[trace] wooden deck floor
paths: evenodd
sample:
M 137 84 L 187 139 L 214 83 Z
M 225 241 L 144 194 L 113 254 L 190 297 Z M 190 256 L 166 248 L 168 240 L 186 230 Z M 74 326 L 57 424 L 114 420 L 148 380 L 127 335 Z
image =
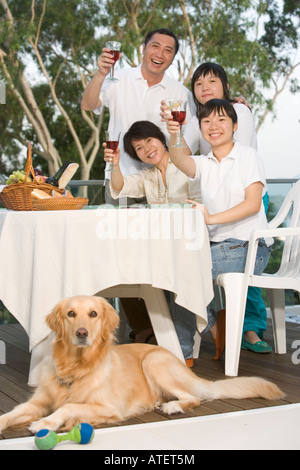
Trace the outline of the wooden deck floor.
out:
M 292 363 L 292 354 L 296 352 L 292 347 L 293 342 L 300 339 L 300 325 L 293 323 L 287 323 L 287 355 L 278 355 L 274 353 L 266 355 L 258 355 L 245 350 L 241 352 L 239 375 L 254 375 L 264 377 L 274 382 L 286 392 L 286 399 L 279 402 L 271 402 L 261 399 L 235 400 L 217 400 L 202 405 L 183 415 L 167 416 L 159 412 L 149 412 L 137 418 L 131 419 L 120 425 L 133 425 L 143 423 L 197 416 L 201 416 L 267 407 L 277 405 L 283 405 L 300 402 L 300 366 Z M 0 414 L 10 411 L 14 406 L 29 399 L 33 389 L 27 386 L 30 358 L 27 335 L 19 324 L 12 325 L 0 325 L 0 339 L 5 341 L 7 349 L 7 364 L 0 366 Z M 224 359 L 218 362 L 212 361 L 213 351 L 213 346 L 208 334 L 202 342 L 200 358 L 196 360 L 193 370 L 196 374 L 209 380 L 224 379 Z M 28 436 L 31 434 L 26 430 L 11 431 L 7 430 L 0 438 L 4 439 Z M 270 324 L 265 339 L 273 346 L 272 328 Z

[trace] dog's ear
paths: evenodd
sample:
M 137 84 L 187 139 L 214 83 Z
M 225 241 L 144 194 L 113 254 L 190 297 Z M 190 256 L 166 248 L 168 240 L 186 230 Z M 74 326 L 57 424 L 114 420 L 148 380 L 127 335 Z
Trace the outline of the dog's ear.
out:
M 104 299 L 102 298 L 101 300 L 103 312 L 104 323 L 104 327 L 102 331 L 102 336 L 106 339 L 107 339 L 111 338 L 111 334 L 115 331 L 119 324 L 119 317 L 117 313 L 110 303 Z
M 111 330 L 112 331 L 113 331 L 118 327 L 119 323 L 119 316 L 116 311 L 109 302 L 105 302 L 106 305 L 105 306 L 107 317 L 108 315 L 109 326 Z
M 56 339 L 60 341 L 63 337 L 64 333 L 64 324 L 62 318 L 62 312 L 63 302 L 61 302 L 55 306 L 51 313 L 47 315 L 46 320 L 47 323 L 50 329 L 56 333 Z

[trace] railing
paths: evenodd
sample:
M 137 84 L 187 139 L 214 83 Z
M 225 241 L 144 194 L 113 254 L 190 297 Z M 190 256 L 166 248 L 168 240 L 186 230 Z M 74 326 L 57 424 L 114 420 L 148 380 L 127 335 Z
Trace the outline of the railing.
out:
M 276 213 L 279 208 L 284 198 L 293 184 L 297 182 L 299 180 L 296 178 L 283 178 L 281 179 L 267 179 L 268 188 L 268 192 L 271 204 L 272 203 L 273 203 L 276 209 Z
M 83 195 L 89 198 L 89 205 L 95 206 L 96 205 L 100 205 L 105 203 L 105 184 L 109 183 L 104 180 L 90 180 L 86 181 L 80 180 L 72 180 L 69 184 L 71 190 L 74 196 L 79 195 Z M 297 180 L 296 178 L 283 178 L 281 179 L 267 179 L 268 188 L 268 192 L 270 200 L 269 213 L 269 218 L 275 215 L 279 209 L 286 195 L 291 187 Z

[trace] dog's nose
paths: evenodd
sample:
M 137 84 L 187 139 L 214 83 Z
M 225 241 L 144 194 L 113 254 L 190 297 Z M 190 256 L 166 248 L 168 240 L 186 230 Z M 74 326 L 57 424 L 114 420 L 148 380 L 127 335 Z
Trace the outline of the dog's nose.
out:
M 87 337 L 88 336 L 88 332 L 86 328 L 79 328 L 78 330 L 77 328 L 76 335 L 79 339 L 83 339 Z

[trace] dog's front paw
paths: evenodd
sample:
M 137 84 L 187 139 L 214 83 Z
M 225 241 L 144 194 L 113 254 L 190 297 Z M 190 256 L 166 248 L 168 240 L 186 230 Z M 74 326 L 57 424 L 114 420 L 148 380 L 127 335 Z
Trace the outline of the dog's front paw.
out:
M 2 430 L 3 432 L 7 427 L 7 420 L 5 416 L 6 415 L 4 415 L 0 417 L 0 435 L 2 434 Z
M 43 420 L 36 421 L 31 424 L 29 428 L 29 431 L 35 434 L 42 429 L 46 429 L 56 431 L 57 427 L 50 420 L 46 419 L 41 419 Z
M 169 401 L 171 402 L 164 403 L 162 404 L 161 409 L 163 412 L 169 415 L 179 413 L 183 413 L 183 411 L 178 401 Z

